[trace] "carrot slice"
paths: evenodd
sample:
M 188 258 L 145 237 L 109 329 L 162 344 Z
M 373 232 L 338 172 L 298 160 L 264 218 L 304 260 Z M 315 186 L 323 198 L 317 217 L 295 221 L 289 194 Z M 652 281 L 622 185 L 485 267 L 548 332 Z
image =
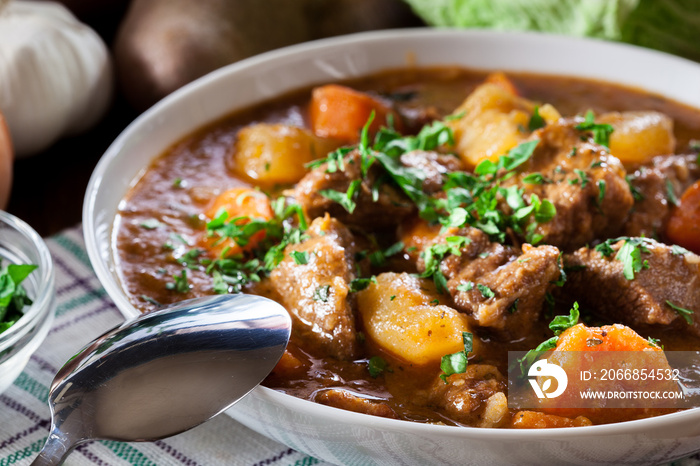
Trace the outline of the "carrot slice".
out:
M 224 210 L 227 214 L 227 220 L 235 220 L 235 225 L 244 225 L 254 219 L 270 220 L 274 216 L 268 196 L 257 190 L 249 188 L 233 188 L 222 193 L 217 197 L 205 212 L 206 216 L 211 219 L 217 218 Z M 243 246 L 239 245 L 232 239 L 228 238 L 223 241 L 216 237 L 208 237 L 204 239 L 204 246 L 218 256 L 225 252 L 226 255 L 238 254 L 252 249 L 264 239 L 265 231 L 259 231 L 252 236 L 247 244 Z
M 309 110 L 311 128 L 316 136 L 326 138 L 333 138 L 351 144 L 359 141 L 361 131 L 374 111 L 374 119 L 369 128 L 370 133 L 374 133 L 382 126 L 389 126 L 389 115 L 393 115 L 394 123 L 398 125 L 398 120 L 392 110 L 384 103 L 366 93 L 341 85 L 326 85 L 313 89 Z
M 700 254 L 700 181 L 697 181 L 686 190 L 681 197 L 677 206 L 673 209 L 666 227 L 666 236 L 672 242 L 678 245 L 686 248 L 696 253 Z

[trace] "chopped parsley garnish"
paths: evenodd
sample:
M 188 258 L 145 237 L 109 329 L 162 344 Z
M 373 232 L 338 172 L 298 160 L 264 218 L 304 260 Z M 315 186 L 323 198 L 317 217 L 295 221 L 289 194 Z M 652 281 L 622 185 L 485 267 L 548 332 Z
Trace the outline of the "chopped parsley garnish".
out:
M 28 296 L 25 289 L 21 284 L 38 266 L 29 264 L 10 264 L 0 271 L 0 334 L 16 323 L 23 314 L 24 307 L 32 304 L 32 300 Z
M 609 148 L 610 136 L 614 130 L 611 124 L 598 124 L 594 122 L 595 117 L 594 112 L 590 110 L 586 113 L 584 122 L 577 125 L 575 129 L 582 131 L 589 131 L 592 133 L 594 142 L 603 146 Z
M 545 120 L 539 113 L 539 106 L 535 106 L 533 113 L 529 121 L 528 126 L 529 131 L 534 131 L 545 126 L 546 124 Z
M 693 325 L 693 321 L 694 311 L 680 307 L 674 304 L 668 300 L 664 302 L 675 311 L 679 315 L 685 320 L 688 325 Z
M 516 298 L 510 306 L 509 305 L 508 311 L 510 314 L 514 314 L 518 309 L 519 299 L 521 298 Z
M 140 226 L 146 229 L 150 230 L 155 229 L 162 225 L 162 223 L 158 220 L 154 218 L 149 218 L 140 223 Z
M 440 367 L 443 373 L 439 377 L 447 384 L 447 377 L 454 374 L 465 373 L 468 363 L 468 355 L 473 349 L 473 335 L 469 332 L 462 332 L 462 337 L 464 350 L 451 354 L 446 355 L 442 357 Z
M 675 193 L 674 187 L 672 182 L 668 179 L 665 180 L 666 193 L 668 201 L 675 206 L 679 206 L 679 201 Z
M 318 286 L 314 291 L 313 296 L 314 301 L 327 302 L 329 298 L 330 294 L 330 285 Z
M 382 358 L 378 356 L 372 356 L 368 361 L 368 370 L 371 377 L 375 378 L 382 374 L 387 368 L 387 362 Z
M 653 242 L 650 239 L 641 237 L 618 237 L 620 238 L 609 239 L 597 245 L 594 249 L 600 253 L 604 257 L 609 257 L 614 251 L 612 245 L 621 241 L 625 241 L 615 255 L 615 259 L 623 263 L 623 275 L 628 280 L 633 280 L 638 272 L 649 267 L 648 261 L 642 259 L 642 253 L 650 253 L 645 245 Z
M 243 287 L 250 282 L 258 282 L 272 271 L 284 258 L 284 251 L 287 245 L 299 243 L 305 239 L 304 231 L 308 227 L 302 209 L 298 204 L 289 203 L 282 197 L 271 202 L 274 214 L 273 218 L 268 220 L 248 217 L 229 217 L 226 211 L 222 211 L 206 225 L 208 236 L 214 239 L 213 245 L 229 240 L 242 248 L 247 246 L 247 250 L 233 254 L 231 247 L 224 247 L 219 257 L 213 259 L 205 255 L 201 249 L 190 249 L 174 259 L 188 269 L 202 269 L 212 277 L 212 287 L 214 292 L 219 294 L 241 292 Z M 174 281 L 166 284 L 167 289 L 185 293 L 191 289 L 184 270 L 174 277 Z M 308 258 L 305 253 L 295 251 L 291 254 L 295 261 L 302 261 Z M 188 241 L 179 235 L 170 235 L 174 240 L 188 247 Z M 180 250 L 168 242 L 169 248 L 176 253 Z M 255 235 L 256 243 L 250 243 Z
M 440 264 L 443 258 L 449 254 L 460 256 L 461 252 L 460 249 L 472 242 L 469 238 L 461 236 L 452 236 L 445 238 L 445 243 L 435 244 L 425 249 L 421 254 L 423 258 L 425 266 L 425 270 L 420 277 L 427 278 L 432 277 L 439 293 L 443 293 L 448 291 L 447 286 L 447 280 L 440 269 Z
M 372 283 L 377 283 L 375 276 L 367 278 L 359 278 L 353 279 L 350 283 L 350 292 L 357 292 L 361 291 L 365 289 Z
M 386 259 L 399 253 L 403 250 L 404 246 L 403 242 L 399 241 L 388 247 L 387 249 L 375 251 L 369 254 L 369 258 L 372 265 L 378 267 L 382 266 L 386 264 Z
M 552 182 L 548 178 L 544 177 L 541 173 L 535 172 L 536 173 L 531 173 L 522 178 L 522 182 L 526 184 L 543 184 Z
M 566 330 L 574 326 L 578 323 L 580 315 L 578 302 L 574 302 L 572 307 L 568 315 L 556 315 L 549 325 L 550 329 L 555 335 L 541 343 L 533 350 L 528 351 L 522 358 L 518 359 L 517 363 L 519 364 L 522 376 L 526 375 L 530 367 L 541 353 L 552 350 L 556 347 L 560 334 Z
M 320 195 L 341 205 L 348 213 L 352 214 L 357 206 L 354 197 L 356 196 L 357 190 L 361 183 L 361 180 L 353 180 L 350 184 L 346 192 L 345 193 L 330 189 L 318 191 Z
M 634 175 L 626 175 L 625 179 L 635 202 L 641 201 L 645 199 L 644 194 L 632 183 L 635 179 Z
M 671 247 L 671 251 L 673 255 L 683 255 L 688 254 L 691 252 L 690 251 L 678 245 L 672 245 Z
M 188 279 L 186 270 L 183 269 L 180 274 L 173 275 L 173 282 L 166 283 L 166 289 L 178 292 L 179 293 L 186 293 L 190 291 L 191 286 Z
M 495 295 L 494 291 L 489 288 L 488 286 L 481 284 L 477 284 L 476 286 L 479 291 L 484 298 L 489 299 L 495 297 Z
M 139 296 L 142 300 L 148 303 L 158 307 L 162 307 L 164 305 L 153 298 L 149 296 L 143 294 Z
M 308 264 L 309 260 L 309 253 L 305 251 L 292 251 L 290 254 L 294 261 L 296 265 L 304 265 Z
M 661 343 L 660 339 L 652 338 L 653 337 L 648 337 L 647 340 L 648 341 L 650 346 L 663 349 L 663 345 L 661 345 Z
M 549 327 L 553 332 L 555 336 L 559 336 L 562 332 L 572 327 L 577 324 L 580 316 L 579 305 L 575 301 L 572 307 L 568 316 L 564 315 L 559 315 L 554 317 L 554 319 L 550 322 Z
M 458 291 L 467 292 L 471 291 L 474 287 L 474 283 L 470 281 L 466 281 L 468 282 L 462 283 L 460 284 L 456 287 Z
M 580 169 L 574 169 L 574 171 L 577 176 L 577 178 L 571 179 L 569 181 L 570 184 L 578 184 L 580 183 L 581 188 L 583 188 L 588 184 L 589 180 L 589 178 L 586 172 Z
M 599 191 L 596 203 L 599 208 L 602 204 L 605 196 L 606 190 L 606 182 L 603 180 L 598 180 L 596 183 Z

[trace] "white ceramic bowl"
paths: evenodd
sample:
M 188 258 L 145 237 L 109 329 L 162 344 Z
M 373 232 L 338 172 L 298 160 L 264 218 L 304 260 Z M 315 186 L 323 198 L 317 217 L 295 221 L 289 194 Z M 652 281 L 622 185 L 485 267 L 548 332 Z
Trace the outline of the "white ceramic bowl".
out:
M 675 57 L 630 46 L 590 40 L 533 34 L 419 29 L 364 33 L 298 45 L 260 55 L 215 71 L 165 98 L 138 118 L 117 138 L 96 167 L 88 188 L 84 206 L 84 231 L 89 257 L 102 284 L 125 316 L 137 315 L 119 285 L 111 243 L 112 225 L 120 199 L 152 158 L 192 131 L 237 109 L 313 84 L 366 75 L 380 70 L 408 65 L 460 65 L 465 67 L 586 77 L 627 84 L 700 108 L 700 65 Z M 565 464 L 654 464 L 679 458 L 700 450 L 700 409 L 645 420 L 591 427 L 524 431 L 437 426 L 373 417 L 308 402 L 260 386 L 227 413 L 255 431 L 312 456 L 337 464 Z
M 11 263 L 20 264 L 33 264 L 39 266 L 21 283 L 34 303 L 23 310 L 24 315 L 11 327 L 0 334 L 0 393 L 7 389 L 19 375 L 28 362 L 30 357 L 44 340 L 54 318 L 55 291 L 53 263 L 47 246 L 38 234 L 22 220 L 4 211 L 0 211 L 0 255 L 3 259 L 3 268 Z

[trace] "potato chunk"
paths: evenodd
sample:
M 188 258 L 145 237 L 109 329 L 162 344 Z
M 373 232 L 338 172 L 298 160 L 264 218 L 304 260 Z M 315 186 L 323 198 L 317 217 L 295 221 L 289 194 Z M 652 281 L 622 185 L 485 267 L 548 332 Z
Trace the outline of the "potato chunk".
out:
M 234 147 L 231 161 L 233 170 L 239 174 L 261 184 L 293 183 L 299 181 L 307 172 L 305 165 L 315 159 L 322 157 L 339 146 L 338 142 L 317 137 L 306 129 L 284 124 L 277 124 L 259 123 L 242 128 L 238 133 Z
M 453 113 L 457 115 L 464 114 L 461 118 L 450 121 L 449 124 L 454 133 L 456 151 L 467 165 L 475 166 L 485 159 L 496 160 L 529 137 L 528 125 L 536 104 L 515 94 L 513 87 L 500 84 L 489 81 L 477 87 Z M 538 111 L 547 124 L 559 119 L 560 115 L 551 105 L 544 105 Z
M 616 112 L 601 115 L 597 122 L 611 124 L 614 130 L 610 137 L 610 152 L 624 164 L 642 164 L 651 160 L 654 156 L 671 154 L 675 152 L 676 141 L 673 132 L 673 119 L 661 113 L 653 111 L 630 111 L 620 113 Z
M 453 353 L 463 350 L 462 332 L 469 331 L 467 317 L 442 303 L 441 298 L 429 280 L 417 278 L 408 274 L 384 273 L 377 276 L 377 283 L 358 293 L 358 309 L 368 338 L 388 353 L 416 365 L 438 363 L 444 355 Z M 474 351 L 477 351 L 478 342 L 474 339 Z

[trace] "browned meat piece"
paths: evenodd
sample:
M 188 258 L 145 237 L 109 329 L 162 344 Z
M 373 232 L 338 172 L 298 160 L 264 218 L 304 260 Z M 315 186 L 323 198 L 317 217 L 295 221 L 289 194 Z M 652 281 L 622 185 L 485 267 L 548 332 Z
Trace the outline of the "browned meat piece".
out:
M 692 253 L 683 253 L 676 248 L 645 238 L 639 260 L 649 265 L 634 273 L 634 278 L 630 280 L 625 277 L 623 262 L 615 258 L 617 251 L 624 245 L 624 239 L 611 246 L 614 252 L 606 257 L 594 249 L 582 248 L 565 257 L 565 266 L 573 268 L 562 291 L 606 319 L 631 326 L 640 325 L 656 325 L 671 326 L 681 331 L 700 336 L 700 257 Z M 690 314 L 674 309 L 670 304 L 688 310 Z
M 665 226 L 673 204 L 669 199 L 669 188 L 677 198 L 695 181 L 700 178 L 700 168 L 697 163 L 697 155 L 691 155 L 675 155 L 656 157 L 649 166 L 641 167 L 629 176 L 629 180 L 636 193 L 636 201 L 623 232 L 624 236 L 643 236 L 656 238 L 665 230 Z
M 328 173 L 328 163 L 324 164 L 312 170 L 295 186 L 293 195 L 298 203 L 303 207 L 307 215 L 311 218 L 319 217 L 327 213 L 347 225 L 363 229 L 369 225 L 373 228 L 383 228 L 397 226 L 400 220 L 415 211 L 415 206 L 400 190 L 385 182 L 377 182 L 382 172 L 380 167 L 374 166 L 369 170 L 366 177 L 361 177 L 361 157 L 358 150 L 354 150 L 344 157 L 344 169 Z M 345 194 L 354 180 L 361 180 L 353 198 L 356 206 L 352 214 L 338 203 L 319 193 L 325 190 L 332 190 Z M 373 190 L 378 188 L 378 195 L 376 201 L 373 197 Z
M 447 155 L 429 151 L 416 150 L 403 154 L 400 158 L 400 162 L 406 166 L 415 168 L 421 171 L 425 177 L 422 187 L 424 192 L 431 194 L 441 191 L 443 187 L 443 179 L 445 174 L 454 171 L 463 170 L 463 165 L 460 159 L 452 155 Z
M 396 414 L 386 403 L 381 400 L 362 397 L 343 389 L 328 389 L 317 394 L 314 401 L 322 404 L 360 413 L 389 418 L 397 418 Z
M 338 221 L 326 215 L 313 221 L 306 233 L 310 237 L 299 244 L 288 245 L 284 250 L 285 258 L 271 273 L 269 279 L 270 286 L 293 317 L 293 334 L 316 347 L 320 347 L 326 354 L 339 359 L 351 359 L 356 355 L 358 347 L 355 325 L 355 317 L 348 284 L 355 278 L 355 265 L 354 261 L 355 247 L 353 237 L 349 230 Z
M 533 138 L 540 141 L 532 157 L 521 169 L 521 174 L 510 181 L 524 186 L 525 197 L 535 194 L 541 199 L 549 199 L 556 208 L 556 215 L 552 220 L 537 227 L 536 233 L 544 236 L 543 242 L 556 246 L 565 251 L 571 251 L 590 243 L 595 239 L 603 239 L 619 235 L 634 201 L 625 177 L 626 173 L 619 160 L 609 154 L 604 147 L 582 139 L 583 133 L 574 127 L 581 122 L 578 118 L 550 124 L 534 133 Z M 523 177 L 534 173 L 540 173 L 545 181 L 541 184 L 523 183 Z
M 468 314 L 477 325 L 495 330 L 507 338 L 519 338 L 527 335 L 540 314 L 545 300 L 546 294 L 560 277 L 559 250 L 552 246 L 534 247 L 526 243 L 520 248 L 506 246 L 490 241 L 485 233 L 475 228 L 464 228 L 459 230 L 451 229 L 439 235 L 432 244 L 448 244 L 447 237 L 462 236 L 469 238 L 469 243 L 460 248 L 460 255 L 448 254 L 440 264 L 440 270 L 447 279 L 447 287 L 453 299 L 455 308 Z M 425 271 L 424 258 L 418 260 L 418 270 Z
M 445 412 L 446 415 L 466 425 L 480 427 L 498 427 L 508 421 L 508 412 L 507 399 L 504 393 L 507 387 L 507 382 L 495 366 L 482 364 L 468 364 L 465 373 L 452 375 L 447 378 L 447 383 L 437 378 L 428 395 L 429 405 Z

